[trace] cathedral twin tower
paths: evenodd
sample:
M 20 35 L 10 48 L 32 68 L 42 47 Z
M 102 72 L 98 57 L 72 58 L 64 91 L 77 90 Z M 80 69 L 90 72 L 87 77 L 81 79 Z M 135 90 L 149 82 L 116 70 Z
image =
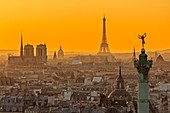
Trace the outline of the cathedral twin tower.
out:
M 46 44 L 40 44 L 36 46 L 36 57 L 34 54 L 34 49 L 33 45 L 28 44 L 24 46 L 24 49 L 23 46 L 23 38 L 21 33 L 21 40 L 20 51 L 20 55 L 18 56 L 8 56 L 8 65 L 11 66 L 19 66 L 23 65 L 21 66 L 25 65 L 23 66 L 34 65 L 43 65 L 47 63 L 47 49 Z
M 24 46 L 24 49 L 23 46 L 23 42 L 22 33 L 21 36 L 21 42 L 20 53 L 20 57 L 34 57 L 34 49 L 33 45 L 28 44 Z M 36 57 L 43 57 L 41 58 L 45 63 L 47 60 L 47 49 L 46 44 L 40 44 L 36 46 Z

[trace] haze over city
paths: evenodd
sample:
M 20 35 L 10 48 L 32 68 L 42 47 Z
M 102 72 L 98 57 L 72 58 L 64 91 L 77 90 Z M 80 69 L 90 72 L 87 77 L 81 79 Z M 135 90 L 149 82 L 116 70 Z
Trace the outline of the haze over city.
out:
M 142 34 L 145 32 L 147 33 L 146 42 L 146 47 L 148 51 L 161 50 L 170 48 L 169 46 L 170 40 L 169 42 L 170 31 L 169 33 L 170 19 L 170 1 L 168 0 L 126 0 L 87 0 L 25 0 L 6 0 L 0 2 L 0 8 L 1 12 L 0 19 L 0 49 L 11 49 L 18 50 L 20 43 L 21 31 L 23 35 L 24 44 L 30 43 L 34 45 L 34 46 L 38 43 L 46 43 L 48 46 L 48 50 L 57 50 L 61 44 L 65 51 L 88 52 L 98 52 L 101 41 L 102 33 L 102 19 L 105 14 L 106 17 L 106 28 L 107 38 L 110 48 L 110 52 L 132 52 L 134 45 L 139 52 L 141 45 L 137 38 L 138 34 Z
M 5 0 L 0 2 L 0 80 L 0 113 L 170 113 L 170 40 L 169 38 L 170 34 L 169 30 L 170 24 L 170 0 Z

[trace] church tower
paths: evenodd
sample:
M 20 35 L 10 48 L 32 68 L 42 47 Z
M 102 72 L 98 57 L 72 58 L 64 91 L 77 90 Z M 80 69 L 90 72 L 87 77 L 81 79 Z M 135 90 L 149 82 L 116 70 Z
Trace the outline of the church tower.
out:
M 107 42 L 106 31 L 106 19 L 104 15 L 103 22 L 103 32 L 102 41 L 100 47 L 100 51 L 99 49 L 98 55 L 106 55 L 110 54 L 109 46 Z
M 133 55 L 133 59 L 132 57 L 133 63 L 136 59 L 136 55 L 135 48 L 134 46 Z
M 22 33 L 21 36 L 21 40 L 20 53 L 20 57 L 23 57 L 23 44 Z
M 118 105 L 118 104 L 122 106 L 122 104 L 126 107 L 127 106 L 127 102 L 131 101 L 132 99 L 131 95 L 130 94 L 125 88 L 125 84 L 123 83 L 125 83 L 121 73 L 121 66 L 119 66 L 119 74 L 117 78 L 116 79 L 117 84 L 116 87 L 108 96 L 110 99 L 114 100 L 113 103 L 114 104 L 116 102 L 118 102 L 118 103 L 115 104 Z M 120 101 L 122 102 L 119 103 L 119 101 Z
M 53 56 L 53 60 L 56 60 L 57 58 L 56 51 L 55 51 Z
M 124 84 L 124 80 L 121 74 L 121 65 L 119 68 L 119 75 L 117 79 L 116 78 L 117 84 L 117 89 L 125 89 Z

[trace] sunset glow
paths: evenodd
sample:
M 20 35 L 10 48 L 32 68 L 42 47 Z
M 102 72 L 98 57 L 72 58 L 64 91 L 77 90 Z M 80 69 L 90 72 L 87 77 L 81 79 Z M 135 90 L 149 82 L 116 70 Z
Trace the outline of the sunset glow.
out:
M 19 49 L 20 45 L 20 37 L 22 32 L 23 36 L 24 44 L 33 44 L 34 46 L 41 43 L 46 43 L 48 47 L 48 50 L 58 50 L 61 44 L 64 51 L 83 51 L 98 52 L 100 45 L 102 37 L 102 19 L 105 14 L 106 18 L 106 28 L 107 38 L 111 52 L 118 52 L 133 51 L 133 47 L 135 46 L 137 51 L 139 51 L 141 47 L 141 41 L 137 38 L 139 34 L 147 33 L 146 42 L 146 50 L 160 50 L 170 48 L 170 0 L 0 0 L 0 49 Z

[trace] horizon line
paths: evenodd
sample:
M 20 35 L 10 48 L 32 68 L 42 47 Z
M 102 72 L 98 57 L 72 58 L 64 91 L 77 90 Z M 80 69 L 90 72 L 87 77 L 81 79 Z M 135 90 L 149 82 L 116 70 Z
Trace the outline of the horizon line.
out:
M 64 49 L 64 53 L 90 53 L 88 54 L 93 53 L 94 53 L 94 54 L 99 52 L 97 51 L 92 51 L 94 50 L 90 51 L 83 51 L 71 50 L 65 51 Z M 166 48 L 168 49 L 153 50 L 147 50 L 147 52 L 154 52 L 165 51 L 170 50 L 170 48 Z M 0 51 L 21 51 L 18 49 L 0 49 Z M 134 51 L 129 52 L 131 51 L 119 51 L 121 52 L 115 51 L 117 52 L 109 52 L 113 54 L 116 53 L 131 53 Z M 55 52 L 56 51 L 57 53 L 58 50 L 48 50 L 48 52 Z M 139 53 L 141 51 L 136 51 L 136 53 Z

